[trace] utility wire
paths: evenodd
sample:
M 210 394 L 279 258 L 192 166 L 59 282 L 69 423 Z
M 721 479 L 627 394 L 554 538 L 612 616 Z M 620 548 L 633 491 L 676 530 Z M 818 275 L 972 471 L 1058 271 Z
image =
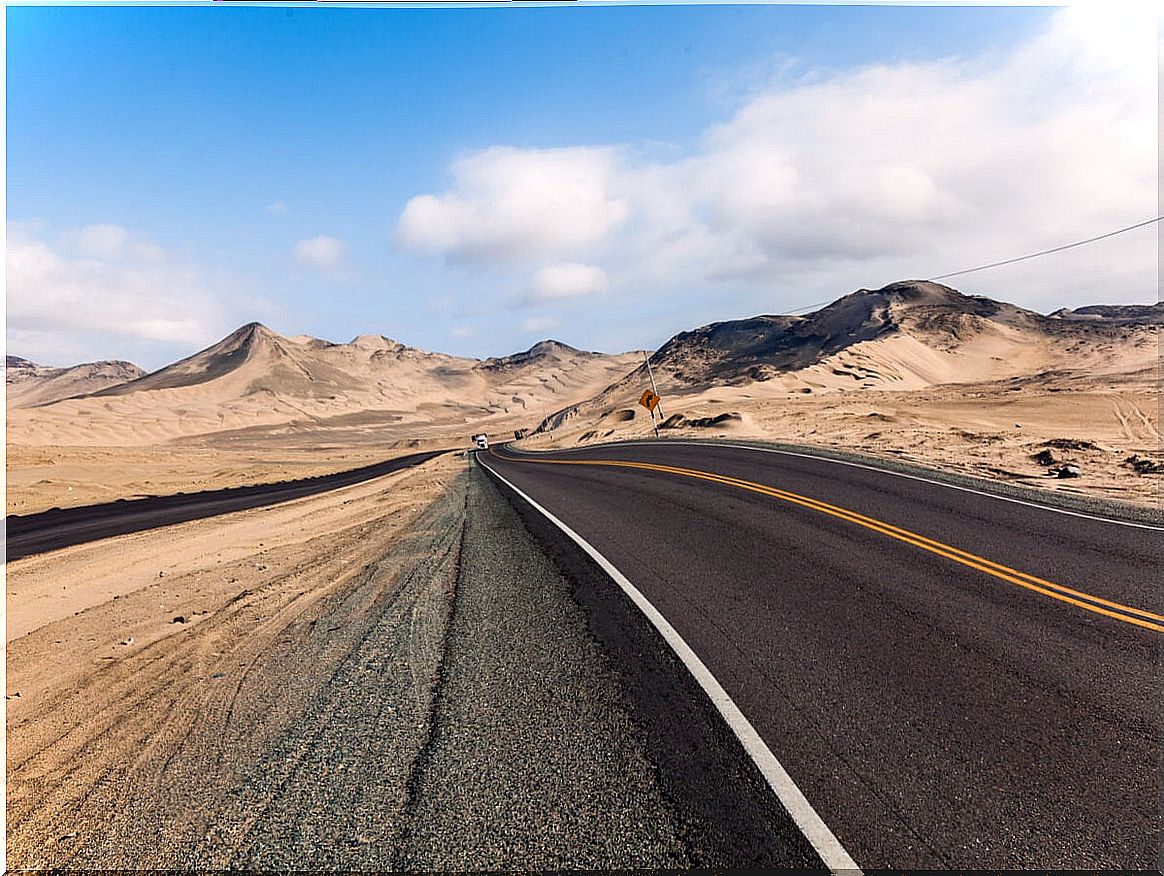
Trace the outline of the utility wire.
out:
M 1084 245 L 1121 234 L 1162 221 L 1164 216 L 1160 216 L 1103 234 L 1034 253 L 993 263 L 944 274 L 929 278 L 929 282 L 976 272 L 1018 262 Z M 825 306 L 832 301 L 825 301 L 787 310 L 783 312 L 791 315 Z
M 1164 220 L 1164 216 L 1159 216 L 1148 220 L 1097 236 L 1034 253 L 993 263 L 944 274 L 929 278 L 934 281 L 980 271 L 1026 260 L 1076 247 L 1111 237 Z
M 784 311 L 785 314 L 790 315 L 797 314 L 806 311 L 821 308 L 833 302 L 831 300 L 816 303 L 795 308 Z

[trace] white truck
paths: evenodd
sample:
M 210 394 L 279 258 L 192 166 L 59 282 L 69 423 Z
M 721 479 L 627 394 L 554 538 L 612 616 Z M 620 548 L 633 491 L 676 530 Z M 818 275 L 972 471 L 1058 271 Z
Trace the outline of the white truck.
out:
M 489 445 L 487 435 L 484 433 L 479 433 L 471 437 L 475 445 L 479 449 L 487 449 Z

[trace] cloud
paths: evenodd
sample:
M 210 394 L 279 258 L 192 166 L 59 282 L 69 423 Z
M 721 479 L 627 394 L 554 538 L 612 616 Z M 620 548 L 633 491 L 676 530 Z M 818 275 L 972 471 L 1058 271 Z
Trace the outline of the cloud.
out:
M 80 249 L 86 255 L 98 258 L 115 259 L 122 257 L 129 239 L 129 231 L 122 226 L 107 224 L 89 226 L 81 229 L 78 234 Z
M 545 317 L 530 317 L 523 320 L 520 324 L 521 331 L 526 332 L 540 333 L 549 331 L 558 327 L 559 323 L 556 319 Z
M 409 199 L 397 223 L 397 237 L 407 247 L 424 252 L 441 252 L 452 258 L 469 261 L 516 261 L 546 253 L 557 253 L 594 244 L 618 228 L 630 209 L 625 199 L 610 194 L 611 176 L 617 164 L 617 150 L 607 148 L 519 149 L 498 146 L 458 160 L 451 168 L 455 188 L 440 195 L 425 194 Z
M 62 233 L 54 240 L 47 239 L 43 226 L 10 222 L 6 246 L 7 328 L 9 346 L 42 361 L 60 364 L 67 358 L 127 357 L 140 354 L 147 356 L 212 341 L 258 311 L 269 311 L 269 306 L 234 286 L 221 291 L 215 280 L 140 235 L 118 224 L 95 225 Z
M 600 267 L 573 262 L 550 264 L 540 269 L 534 274 L 533 281 L 532 298 L 542 301 L 583 296 L 607 291 L 609 284 L 608 276 Z
M 302 265 L 325 274 L 342 274 L 345 269 L 344 262 L 346 247 L 343 241 L 337 238 L 325 235 L 298 241 L 294 248 L 294 259 Z
M 772 85 L 752 90 L 733 114 L 710 126 L 682 154 L 662 156 L 634 144 L 535 149 L 498 145 L 460 159 L 450 168 L 452 186 L 442 193 L 416 195 L 397 219 L 397 237 L 409 249 L 510 272 L 515 282 L 522 272 L 537 270 L 528 303 L 610 289 L 643 296 L 702 290 L 789 307 L 905 277 L 929 276 L 1086 237 L 1156 215 L 1157 42 L 1154 21 L 1074 7 L 1051 15 L 1044 31 L 1006 53 L 854 68 L 830 74 L 782 62 Z M 1090 256 L 1102 269 L 1085 270 L 1065 256 L 968 277 L 961 286 L 1034 306 L 1152 296 L 1156 277 L 1156 236 L 1148 229 L 1133 241 L 1097 245 Z
M 282 201 L 275 201 L 264 208 L 266 212 L 273 214 L 284 214 L 288 209 L 287 205 Z
M 450 337 L 456 339 L 465 339 L 473 336 L 476 334 L 476 330 L 473 326 L 460 325 L 452 328 L 449 333 Z

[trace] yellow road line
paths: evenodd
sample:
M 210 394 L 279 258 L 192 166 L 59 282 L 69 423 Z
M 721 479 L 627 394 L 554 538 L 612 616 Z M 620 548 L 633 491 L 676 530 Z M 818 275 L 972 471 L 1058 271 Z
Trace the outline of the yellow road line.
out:
M 679 475 L 735 487 L 787 501 L 858 525 L 1024 588 L 1102 615 L 1157 632 L 1164 632 L 1164 616 L 1096 596 L 1042 579 L 865 515 L 809 497 L 761 484 L 715 473 L 657 464 L 615 460 L 557 460 L 501 457 L 514 462 L 561 465 L 588 465 L 637 469 Z

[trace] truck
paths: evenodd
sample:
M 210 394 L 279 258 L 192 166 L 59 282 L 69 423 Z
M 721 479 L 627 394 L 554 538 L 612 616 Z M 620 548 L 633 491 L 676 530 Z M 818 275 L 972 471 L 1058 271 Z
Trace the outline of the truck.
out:
M 489 445 L 487 435 L 483 433 L 472 435 L 472 439 L 475 445 L 479 449 L 487 449 Z

